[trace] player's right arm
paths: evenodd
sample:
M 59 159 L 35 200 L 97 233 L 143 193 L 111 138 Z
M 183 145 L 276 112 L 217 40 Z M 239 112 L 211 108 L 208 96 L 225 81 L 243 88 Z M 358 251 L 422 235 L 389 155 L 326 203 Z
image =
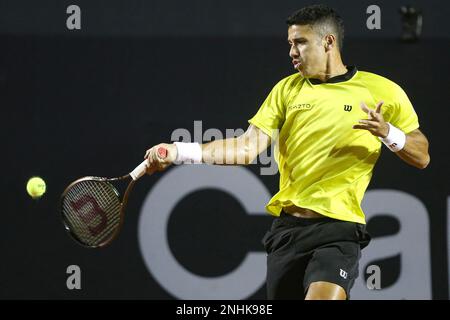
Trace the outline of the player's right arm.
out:
M 251 124 L 243 135 L 239 136 L 239 137 L 213 141 L 202 145 L 202 162 L 210 164 L 227 165 L 246 165 L 252 163 L 260 153 L 269 147 L 271 143 L 271 138 L 265 133 L 257 127 Z
M 260 153 L 269 147 L 271 143 L 271 137 L 254 125 L 250 125 L 244 134 L 238 137 L 214 141 L 200 145 L 201 159 L 203 163 L 218 165 L 246 165 L 252 163 Z M 177 160 L 178 154 L 178 150 L 176 144 L 166 144 L 162 143 L 154 146 L 147 151 L 144 158 L 148 159 L 149 167 L 148 173 L 152 173 L 156 170 L 160 171 L 165 169 Z M 161 158 L 156 151 L 161 147 L 168 149 L 167 158 Z

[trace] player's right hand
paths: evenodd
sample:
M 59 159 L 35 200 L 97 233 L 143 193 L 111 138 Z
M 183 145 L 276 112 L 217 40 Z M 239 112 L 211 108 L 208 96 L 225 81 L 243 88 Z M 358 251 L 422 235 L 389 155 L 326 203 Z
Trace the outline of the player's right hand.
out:
M 168 144 L 162 143 L 157 145 L 156 145 L 146 151 L 144 158 L 148 160 L 147 174 L 151 174 L 156 171 L 163 171 L 168 167 L 176 160 L 177 156 L 177 147 L 173 144 Z M 157 149 L 162 148 L 167 150 L 166 157 L 161 156 Z

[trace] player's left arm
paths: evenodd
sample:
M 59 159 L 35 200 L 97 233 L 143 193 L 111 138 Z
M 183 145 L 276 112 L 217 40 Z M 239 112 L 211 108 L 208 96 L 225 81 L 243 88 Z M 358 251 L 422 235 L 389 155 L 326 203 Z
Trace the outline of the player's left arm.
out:
M 418 129 L 416 129 L 405 135 L 405 139 L 404 144 L 401 150 L 395 152 L 402 160 L 411 165 L 420 169 L 423 169 L 427 167 L 430 161 L 428 150 L 429 145 L 427 137 Z M 359 124 L 352 127 L 355 129 L 362 129 L 367 130 L 372 133 L 372 134 L 381 138 L 387 138 L 391 130 L 400 130 L 391 126 L 385 121 L 381 112 L 381 107 L 384 102 L 379 102 L 375 110 L 368 108 L 365 103 L 361 103 L 361 109 L 368 114 L 368 119 L 363 119 L 359 120 Z
M 428 140 L 424 134 L 418 129 L 416 129 L 406 135 L 406 140 L 405 145 L 403 149 L 394 153 L 407 163 L 420 169 L 425 169 L 428 165 L 430 161 L 430 157 L 428 151 L 428 147 L 429 145 Z

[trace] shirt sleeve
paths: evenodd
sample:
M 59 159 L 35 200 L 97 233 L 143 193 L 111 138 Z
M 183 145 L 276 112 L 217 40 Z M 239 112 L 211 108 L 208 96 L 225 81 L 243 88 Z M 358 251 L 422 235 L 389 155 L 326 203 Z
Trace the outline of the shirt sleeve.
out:
M 418 117 L 408 97 L 404 91 L 399 85 L 395 85 L 392 98 L 393 102 L 391 110 L 387 113 L 385 117 L 385 121 L 389 122 L 396 127 L 402 130 L 406 135 L 419 127 Z
M 285 79 L 277 83 L 273 88 L 261 106 L 258 111 L 248 122 L 254 125 L 260 129 L 265 133 L 273 138 L 276 133 L 280 130 L 284 122 L 285 118 L 285 101 L 284 97 L 285 95 L 283 91 L 285 90 L 286 83 Z

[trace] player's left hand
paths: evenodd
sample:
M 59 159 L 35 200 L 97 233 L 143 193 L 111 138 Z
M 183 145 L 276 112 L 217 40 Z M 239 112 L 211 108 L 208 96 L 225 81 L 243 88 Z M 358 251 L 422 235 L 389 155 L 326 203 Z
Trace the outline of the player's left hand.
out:
M 387 137 L 389 130 L 389 125 L 385 121 L 381 112 L 381 107 L 384 102 L 380 101 L 377 105 L 375 110 L 369 109 L 367 105 L 363 102 L 361 102 L 361 109 L 368 115 L 369 119 L 363 119 L 359 120 L 357 125 L 353 125 L 353 129 L 362 129 L 367 130 L 375 136 L 383 138 Z

